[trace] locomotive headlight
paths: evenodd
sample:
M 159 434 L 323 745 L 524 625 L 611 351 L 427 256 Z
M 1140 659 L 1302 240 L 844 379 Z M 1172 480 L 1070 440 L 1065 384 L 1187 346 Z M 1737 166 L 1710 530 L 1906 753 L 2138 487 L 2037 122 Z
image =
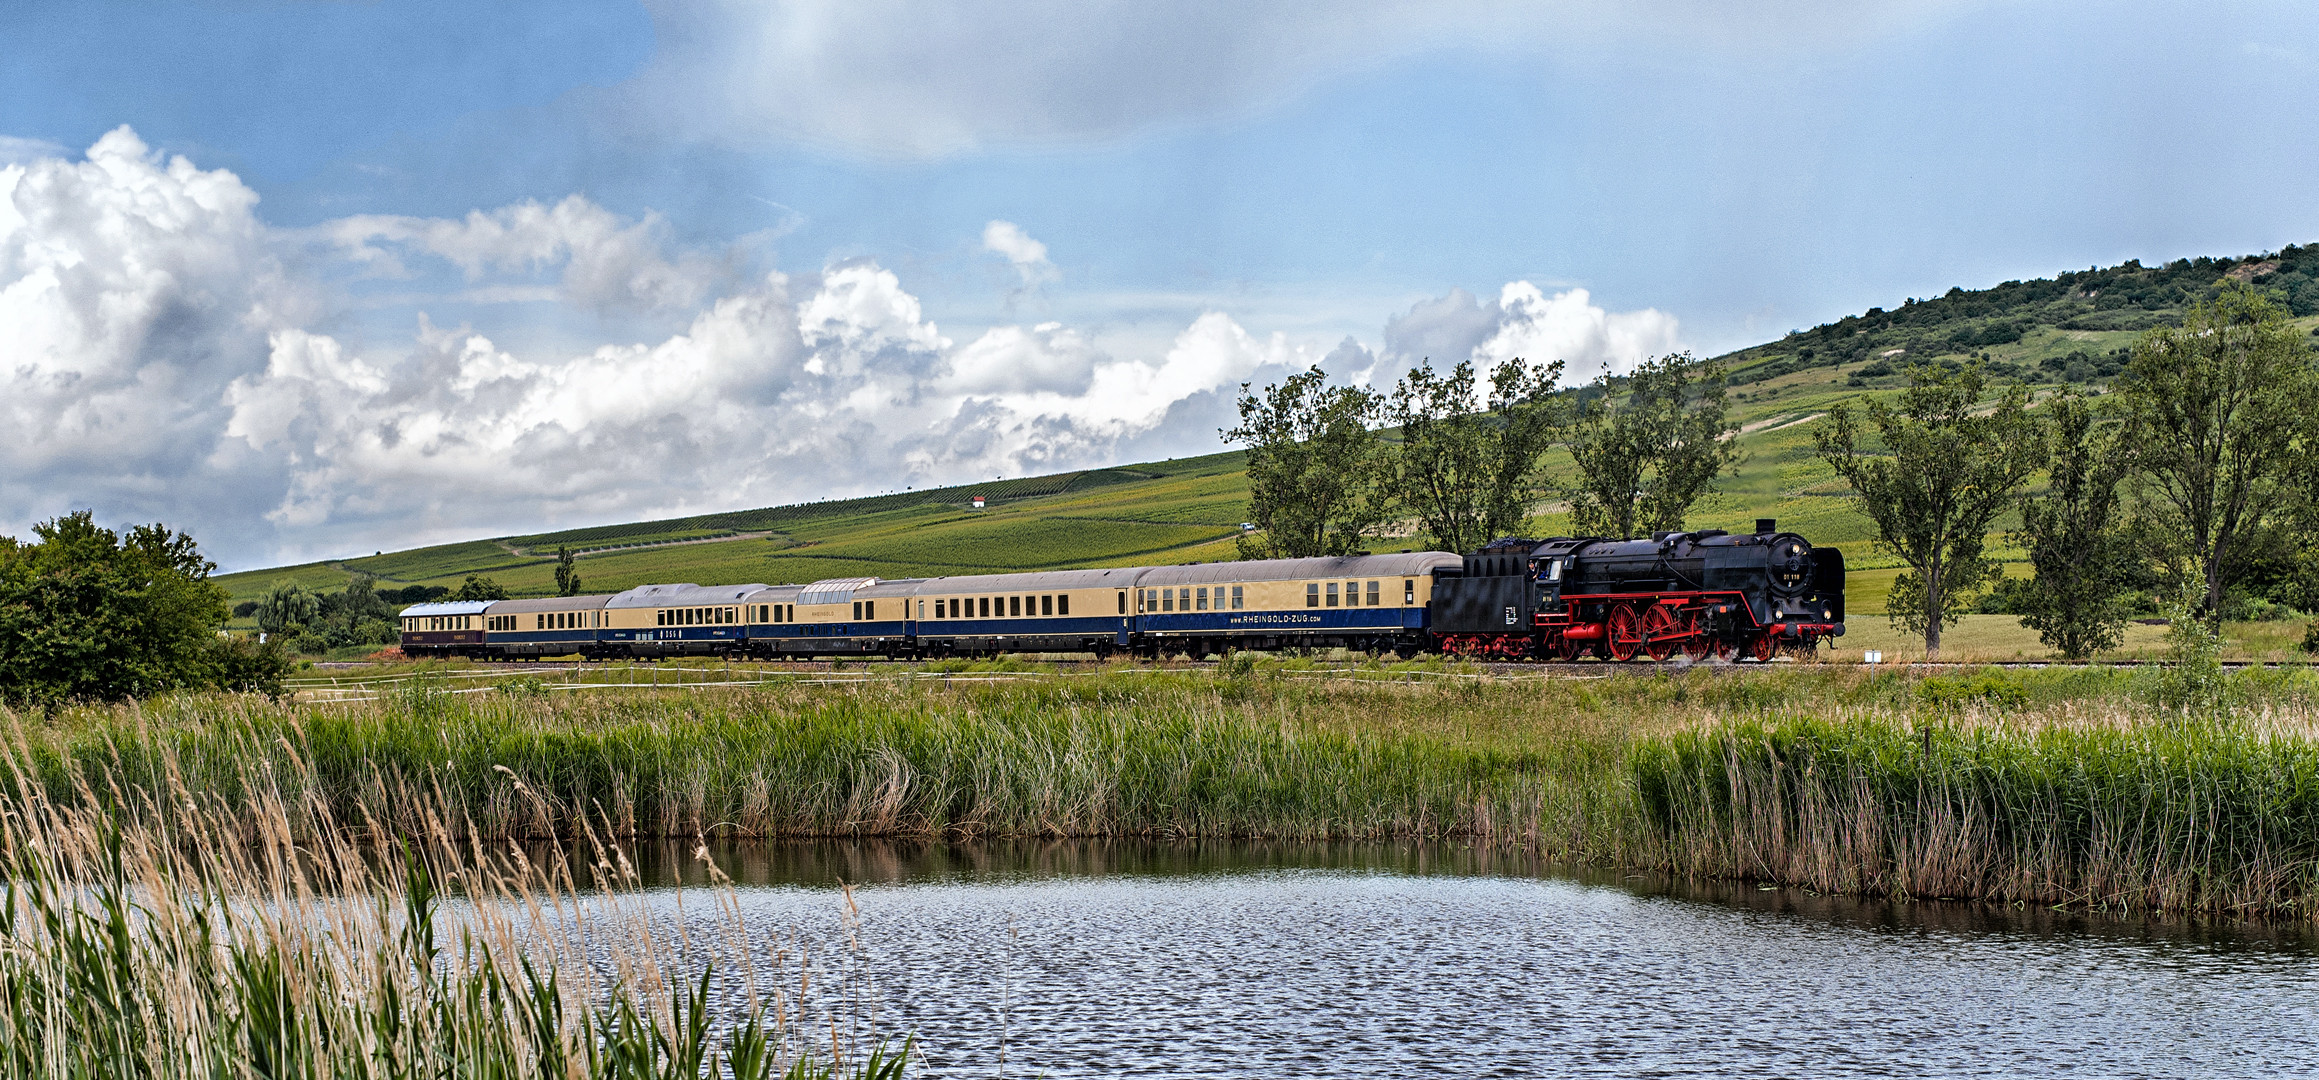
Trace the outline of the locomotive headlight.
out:
M 1832 620 L 1832 609 L 1823 609 L 1823 619 Z

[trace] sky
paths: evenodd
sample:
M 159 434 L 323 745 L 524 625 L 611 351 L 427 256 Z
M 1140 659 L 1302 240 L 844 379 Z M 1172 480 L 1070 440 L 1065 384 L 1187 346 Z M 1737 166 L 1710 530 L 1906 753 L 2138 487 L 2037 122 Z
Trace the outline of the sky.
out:
M 2319 4 L 1589 0 L 1534 3 L 839 2 L 175 3 L 29 0 L 0 11 L 0 534 L 85 507 L 110 524 L 157 521 L 190 531 L 227 570 L 556 528 L 788 503 L 1218 451 L 1239 390 L 1317 363 L 1338 379 L 1385 388 L 1416 363 L 1562 360 L 1573 383 L 1678 349 L 1710 356 L 1904 298 L 2124 261 L 2258 252 L 2319 239 Z

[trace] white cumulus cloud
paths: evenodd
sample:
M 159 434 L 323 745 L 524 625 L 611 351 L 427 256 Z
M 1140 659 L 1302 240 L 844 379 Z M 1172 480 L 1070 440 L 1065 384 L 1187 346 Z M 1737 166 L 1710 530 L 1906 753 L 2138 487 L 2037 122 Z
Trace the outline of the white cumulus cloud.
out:
M 986 225 L 983 234 L 984 250 L 1005 257 L 1019 276 L 1023 289 L 1032 289 L 1059 278 L 1059 271 L 1049 259 L 1046 245 L 1034 239 L 1014 223 L 1002 220 L 993 220 Z
M 680 252 L 671 257 L 668 223 L 656 213 L 629 220 L 575 194 L 550 206 L 530 200 L 487 211 L 479 209 L 457 219 L 358 214 L 314 229 L 343 258 L 378 275 L 397 277 L 412 275 L 409 258 L 420 253 L 449 261 L 472 282 L 494 273 L 528 275 L 554 270 L 560 282 L 556 297 L 577 306 L 599 310 L 689 311 L 734 277 L 737 253 Z

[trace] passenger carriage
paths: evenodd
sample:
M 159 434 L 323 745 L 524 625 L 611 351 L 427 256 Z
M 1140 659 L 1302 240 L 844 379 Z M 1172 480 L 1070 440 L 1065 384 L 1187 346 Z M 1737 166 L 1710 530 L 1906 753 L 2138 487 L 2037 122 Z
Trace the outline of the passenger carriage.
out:
M 752 611 L 748 650 L 754 655 L 773 657 L 807 657 L 837 655 L 910 655 L 913 648 L 908 610 L 916 579 L 885 581 L 873 577 L 828 579 L 807 585 L 764 588 L 746 600 Z
M 414 605 L 403 610 L 399 617 L 401 626 L 400 647 L 405 654 L 413 657 L 444 658 L 455 656 L 480 657 L 487 655 L 487 630 L 485 617 L 491 601 L 449 601 Z
M 1141 567 L 934 578 L 916 582 L 909 601 L 919 652 L 930 655 L 969 655 L 1002 652 L 1090 652 L 1103 655 L 1130 647 L 1133 630 L 1131 604 L 1138 576 L 1151 572 Z
M 1460 556 L 1439 552 L 1231 562 L 1148 568 L 1137 578 L 1134 631 L 1139 649 L 1147 654 L 1178 653 L 1202 655 L 1231 648 L 1334 647 L 1413 654 L 1426 646 L 1426 613 L 1437 567 L 1460 565 Z
M 687 583 L 643 586 L 611 596 L 605 604 L 606 623 L 603 646 L 607 654 L 651 658 L 696 655 L 739 655 L 749 647 L 744 607 L 750 597 L 767 589 L 763 583 L 709 586 Z
M 580 656 L 593 659 L 606 655 L 605 635 L 609 632 L 606 605 L 613 597 L 611 593 L 580 596 L 509 600 L 491 603 L 484 617 L 490 655 L 506 659 L 536 659 L 547 656 Z

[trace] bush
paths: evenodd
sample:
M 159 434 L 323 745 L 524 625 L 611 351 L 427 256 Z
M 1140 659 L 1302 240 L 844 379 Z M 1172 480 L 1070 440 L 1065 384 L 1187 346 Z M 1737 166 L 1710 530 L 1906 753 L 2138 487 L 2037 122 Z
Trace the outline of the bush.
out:
M 300 655 L 319 655 L 327 652 L 332 645 L 324 635 L 308 630 L 301 630 L 288 639 L 289 648 Z
M 278 699 L 285 693 L 283 681 L 294 667 L 279 643 L 271 642 L 261 645 L 251 637 L 218 638 L 210 650 L 214 686 L 233 692 L 260 693 Z
M 2319 654 L 2319 622 L 2315 622 L 2309 626 L 2301 644 L 2302 650 L 2307 654 Z

